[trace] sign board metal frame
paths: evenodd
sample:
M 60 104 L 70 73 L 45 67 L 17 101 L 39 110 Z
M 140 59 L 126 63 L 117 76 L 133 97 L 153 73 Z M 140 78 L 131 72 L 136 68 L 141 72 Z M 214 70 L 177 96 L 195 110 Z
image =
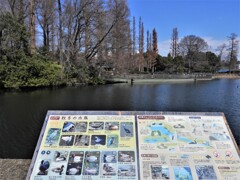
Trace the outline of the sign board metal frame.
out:
M 43 146 L 44 140 L 46 146 L 47 129 L 51 116 L 71 116 L 71 118 L 75 116 L 94 116 L 98 117 L 103 116 L 108 117 L 133 117 L 134 125 L 132 129 L 133 136 L 135 139 L 135 157 L 132 157 L 136 163 L 135 176 L 125 177 L 125 179 L 157 179 L 160 173 L 163 180 L 167 176 L 171 176 L 171 179 L 178 179 L 179 174 L 184 175 L 189 172 L 192 177 L 200 176 L 202 172 L 207 170 L 211 174 L 212 178 L 221 176 L 225 178 L 226 177 L 238 178 L 237 175 L 240 171 L 240 160 L 239 158 L 240 152 L 223 112 L 173 112 L 151 111 L 48 111 L 37 143 L 29 170 L 26 179 L 43 179 L 47 177 L 38 175 L 33 178 L 33 174 L 39 166 L 39 161 L 38 157 Z M 202 142 L 196 138 L 195 140 L 190 140 L 186 138 L 188 133 L 182 133 L 181 128 L 183 127 L 182 122 L 185 125 L 183 121 L 177 118 L 178 116 L 189 119 L 187 125 L 188 127 L 191 120 L 195 122 L 192 125 L 197 127 L 189 130 L 194 131 L 200 127 L 201 131 L 206 124 L 197 122 L 202 117 L 222 117 L 222 122 L 216 120 L 216 125 L 222 124 L 226 127 L 215 127 L 217 133 L 217 130 L 222 128 L 226 130 L 227 135 L 215 133 L 213 138 L 214 140 L 214 147 L 219 146 L 220 151 L 210 155 L 204 160 L 196 156 L 196 160 L 193 152 L 188 151 L 195 151 L 195 145 L 201 143 L 203 144 L 207 142 Z M 174 143 L 167 143 L 171 145 L 164 149 L 159 148 L 154 150 L 157 146 L 153 146 L 150 148 L 145 146 L 146 144 L 153 145 L 151 144 L 166 145 L 165 142 L 170 141 L 175 142 L 179 139 L 188 143 L 187 147 L 183 146 L 177 147 L 178 151 L 174 148 Z M 149 135 L 144 136 L 144 134 L 149 134 L 149 129 L 152 124 L 154 124 L 150 132 L 152 137 L 156 141 L 156 137 L 162 136 L 161 142 L 150 142 Z M 191 174 L 190 167 L 186 160 L 190 156 L 195 163 L 195 172 Z M 148 176 L 141 172 L 148 162 L 152 162 L 148 172 L 152 175 Z M 220 136 L 229 138 L 227 143 L 222 144 L 215 139 Z M 85 171 L 91 173 L 81 178 L 92 179 L 95 177 L 90 174 L 95 172 L 85 167 Z M 102 175 L 101 178 L 106 179 L 114 177 L 118 178 L 119 168 L 116 172 L 115 176 L 110 175 Z M 232 158 L 232 152 L 226 155 L 225 159 L 220 158 L 220 154 L 227 153 L 227 149 L 233 150 L 234 158 Z M 215 173 L 213 169 L 217 169 L 211 165 L 210 161 L 213 162 L 213 158 L 218 167 L 219 172 Z M 161 121 L 161 117 L 168 117 L 171 127 L 169 127 L 169 123 L 165 123 L 165 121 Z M 174 151 L 178 152 L 179 149 L 186 152 L 174 157 Z M 163 156 L 167 153 L 158 154 L 167 150 L 169 152 L 167 161 Z M 151 160 L 158 157 L 162 163 L 157 163 Z M 196 150 L 200 152 L 206 150 L 199 146 Z M 223 166 L 217 165 L 219 163 L 224 162 L 228 162 Z M 175 132 L 178 132 L 178 135 L 171 132 L 171 128 L 173 128 Z M 93 132 L 90 137 L 98 138 Z M 118 156 L 123 155 L 119 153 L 125 152 L 127 151 L 118 151 Z M 65 137 L 62 134 L 61 138 L 69 138 L 69 134 Z M 84 157 L 86 159 L 94 156 L 88 155 Z M 130 167 L 128 160 L 125 167 Z M 58 180 L 61 176 L 52 177 Z M 121 128 L 128 127 L 125 123 Z M 155 122 L 164 122 L 156 125 Z M 175 167 L 169 170 L 172 164 Z M 133 154 L 125 154 L 125 156 L 129 156 Z M 109 140 L 105 135 L 106 141 Z M 70 177 L 74 179 L 74 176 L 68 176 Z M 99 154 L 98 158 L 102 158 Z M 226 168 L 230 168 L 229 172 Z M 101 148 L 96 149 L 101 151 Z M 173 153 L 170 153 L 172 148 Z M 124 177 L 119 178 L 124 180 Z M 146 125 L 149 128 L 145 128 Z M 138 139 L 142 138 L 142 141 Z M 153 150 L 149 150 L 153 147 Z M 212 173 L 210 171 L 212 167 Z

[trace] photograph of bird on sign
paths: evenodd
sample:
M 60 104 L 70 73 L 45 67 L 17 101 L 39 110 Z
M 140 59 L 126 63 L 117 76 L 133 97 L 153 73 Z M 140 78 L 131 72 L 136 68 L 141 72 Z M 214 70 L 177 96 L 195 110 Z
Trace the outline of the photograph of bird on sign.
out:
M 106 135 L 92 135 L 91 140 L 91 145 L 97 146 L 98 145 L 105 145 L 106 143 Z
M 53 161 L 56 162 L 66 162 L 67 160 L 68 155 L 68 151 L 55 151 Z
M 58 143 L 59 138 L 61 129 L 59 128 L 50 128 L 48 131 L 47 136 L 45 141 L 45 145 L 47 146 L 51 146 L 59 144 Z
M 71 122 L 64 122 L 64 123 L 63 127 L 62 132 L 74 132 L 75 128 L 76 124 L 75 126 L 75 123 Z
M 110 148 L 114 148 L 118 147 L 118 135 L 108 135 L 107 138 L 107 147 Z
M 102 151 L 101 156 L 101 162 L 104 163 L 117 163 L 117 151 Z
M 93 131 L 94 130 L 103 130 L 104 128 L 104 122 L 90 122 L 89 125 L 89 130 Z
M 134 151 L 119 151 L 118 154 L 118 161 L 121 162 L 135 162 L 135 155 Z
M 41 160 L 40 164 L 39 165 L 39 170 L 37 174 L 38 175 L 48 175 L 48 171 L 50 166 L 50 161 L 52 161 L 48 159 L 46 160 Z
M 119 122 L 106 122 L 105 125 L 105 130 L 114 131 L 115 130 L 119 130 Z
M 54 163 L 51 165 L 51 170 L 49 174 L 50 176 L 63 175 L 66 167 L 65 168 L 64 164 Z
M 83 151 L 71 151 L 70 155 L 69 153 L 69 158 L 67 168 L 66 175 L 79 175 L 81 174 L 83 161 L 84 153 Z
M 72 135 L 62 135 L 60 141 L 59 146 L 72 146 L 74 141 L 74 137 L 76 136 Z
M 83 175 L 98 175 L 99 173 L 100 155 L 100 151 L 86 151 L 85 156 L 83 170 Z
M 89 146 L 90 138 L 90 136 L 88 135 L 77 135 L 75 141 L 74 146 Z
M 122 122 L 120 125 L 120 133 L 121 137 L 133 137 L 133 123 L 131 122 Z

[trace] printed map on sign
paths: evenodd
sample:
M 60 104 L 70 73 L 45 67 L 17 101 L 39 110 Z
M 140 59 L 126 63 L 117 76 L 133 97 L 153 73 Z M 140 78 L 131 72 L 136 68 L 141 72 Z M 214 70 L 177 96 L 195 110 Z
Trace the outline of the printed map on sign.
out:
M 137 117 L 139 157 L 140 175 L 141 179 L 174 179 L 178 180 L 183 179 L 238 179 L 240 165 L 239 156 L 232 141 L 228 130 L 225 124 L 222 116 L 207 116 L 161 115 L 139 115 Z
M 47 115 L 27 178 L 34 180 L 57 179 L 92 179 L 171 179 L 179 180 L 186 179 L 190 180 L 195 179 L 230 179 L 237 180 L 240 173 L 240 161 L 237 147 L 222 113 L 208 113 L 140 112 L 113 112 L 55 111 L 50 111 Z

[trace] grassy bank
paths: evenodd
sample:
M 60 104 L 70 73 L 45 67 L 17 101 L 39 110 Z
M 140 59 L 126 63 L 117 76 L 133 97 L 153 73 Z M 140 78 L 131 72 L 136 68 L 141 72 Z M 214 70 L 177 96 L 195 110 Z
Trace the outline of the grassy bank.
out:
M 238 74 L 215 74 L 213 77 L 213 78 L 218 79 L 240 79 L 240 75 Z

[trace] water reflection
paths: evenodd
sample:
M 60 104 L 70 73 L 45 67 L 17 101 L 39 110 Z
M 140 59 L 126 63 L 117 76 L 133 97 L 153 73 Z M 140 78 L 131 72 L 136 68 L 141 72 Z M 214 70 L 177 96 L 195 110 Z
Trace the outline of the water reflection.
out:
M 240 143 L 240 134 L 237 132 L 240 127 L 240 80 L 214 80 L 212 81 L 205 81 L 194 83 L 173 83 L 151 84 L 135 84 L 132 86 L 128 84 L 123 84 L 74 88 L 45 89 L 28 92 L 20 92 L 14 93 L 10 92 L 0 93 L 0 130 L 1 134 L 0 139 L 1 144 L 0 149 L 0 156 L 6 158 L 31 158 L 33 152 L 36 145 L 37 141 L 47 110 L 103 110 L 156 111 L 192 111 L 203 112 L 207 111 L 212 112 L 224 112 L 228 120 L 231 128 L 238 143 Z

